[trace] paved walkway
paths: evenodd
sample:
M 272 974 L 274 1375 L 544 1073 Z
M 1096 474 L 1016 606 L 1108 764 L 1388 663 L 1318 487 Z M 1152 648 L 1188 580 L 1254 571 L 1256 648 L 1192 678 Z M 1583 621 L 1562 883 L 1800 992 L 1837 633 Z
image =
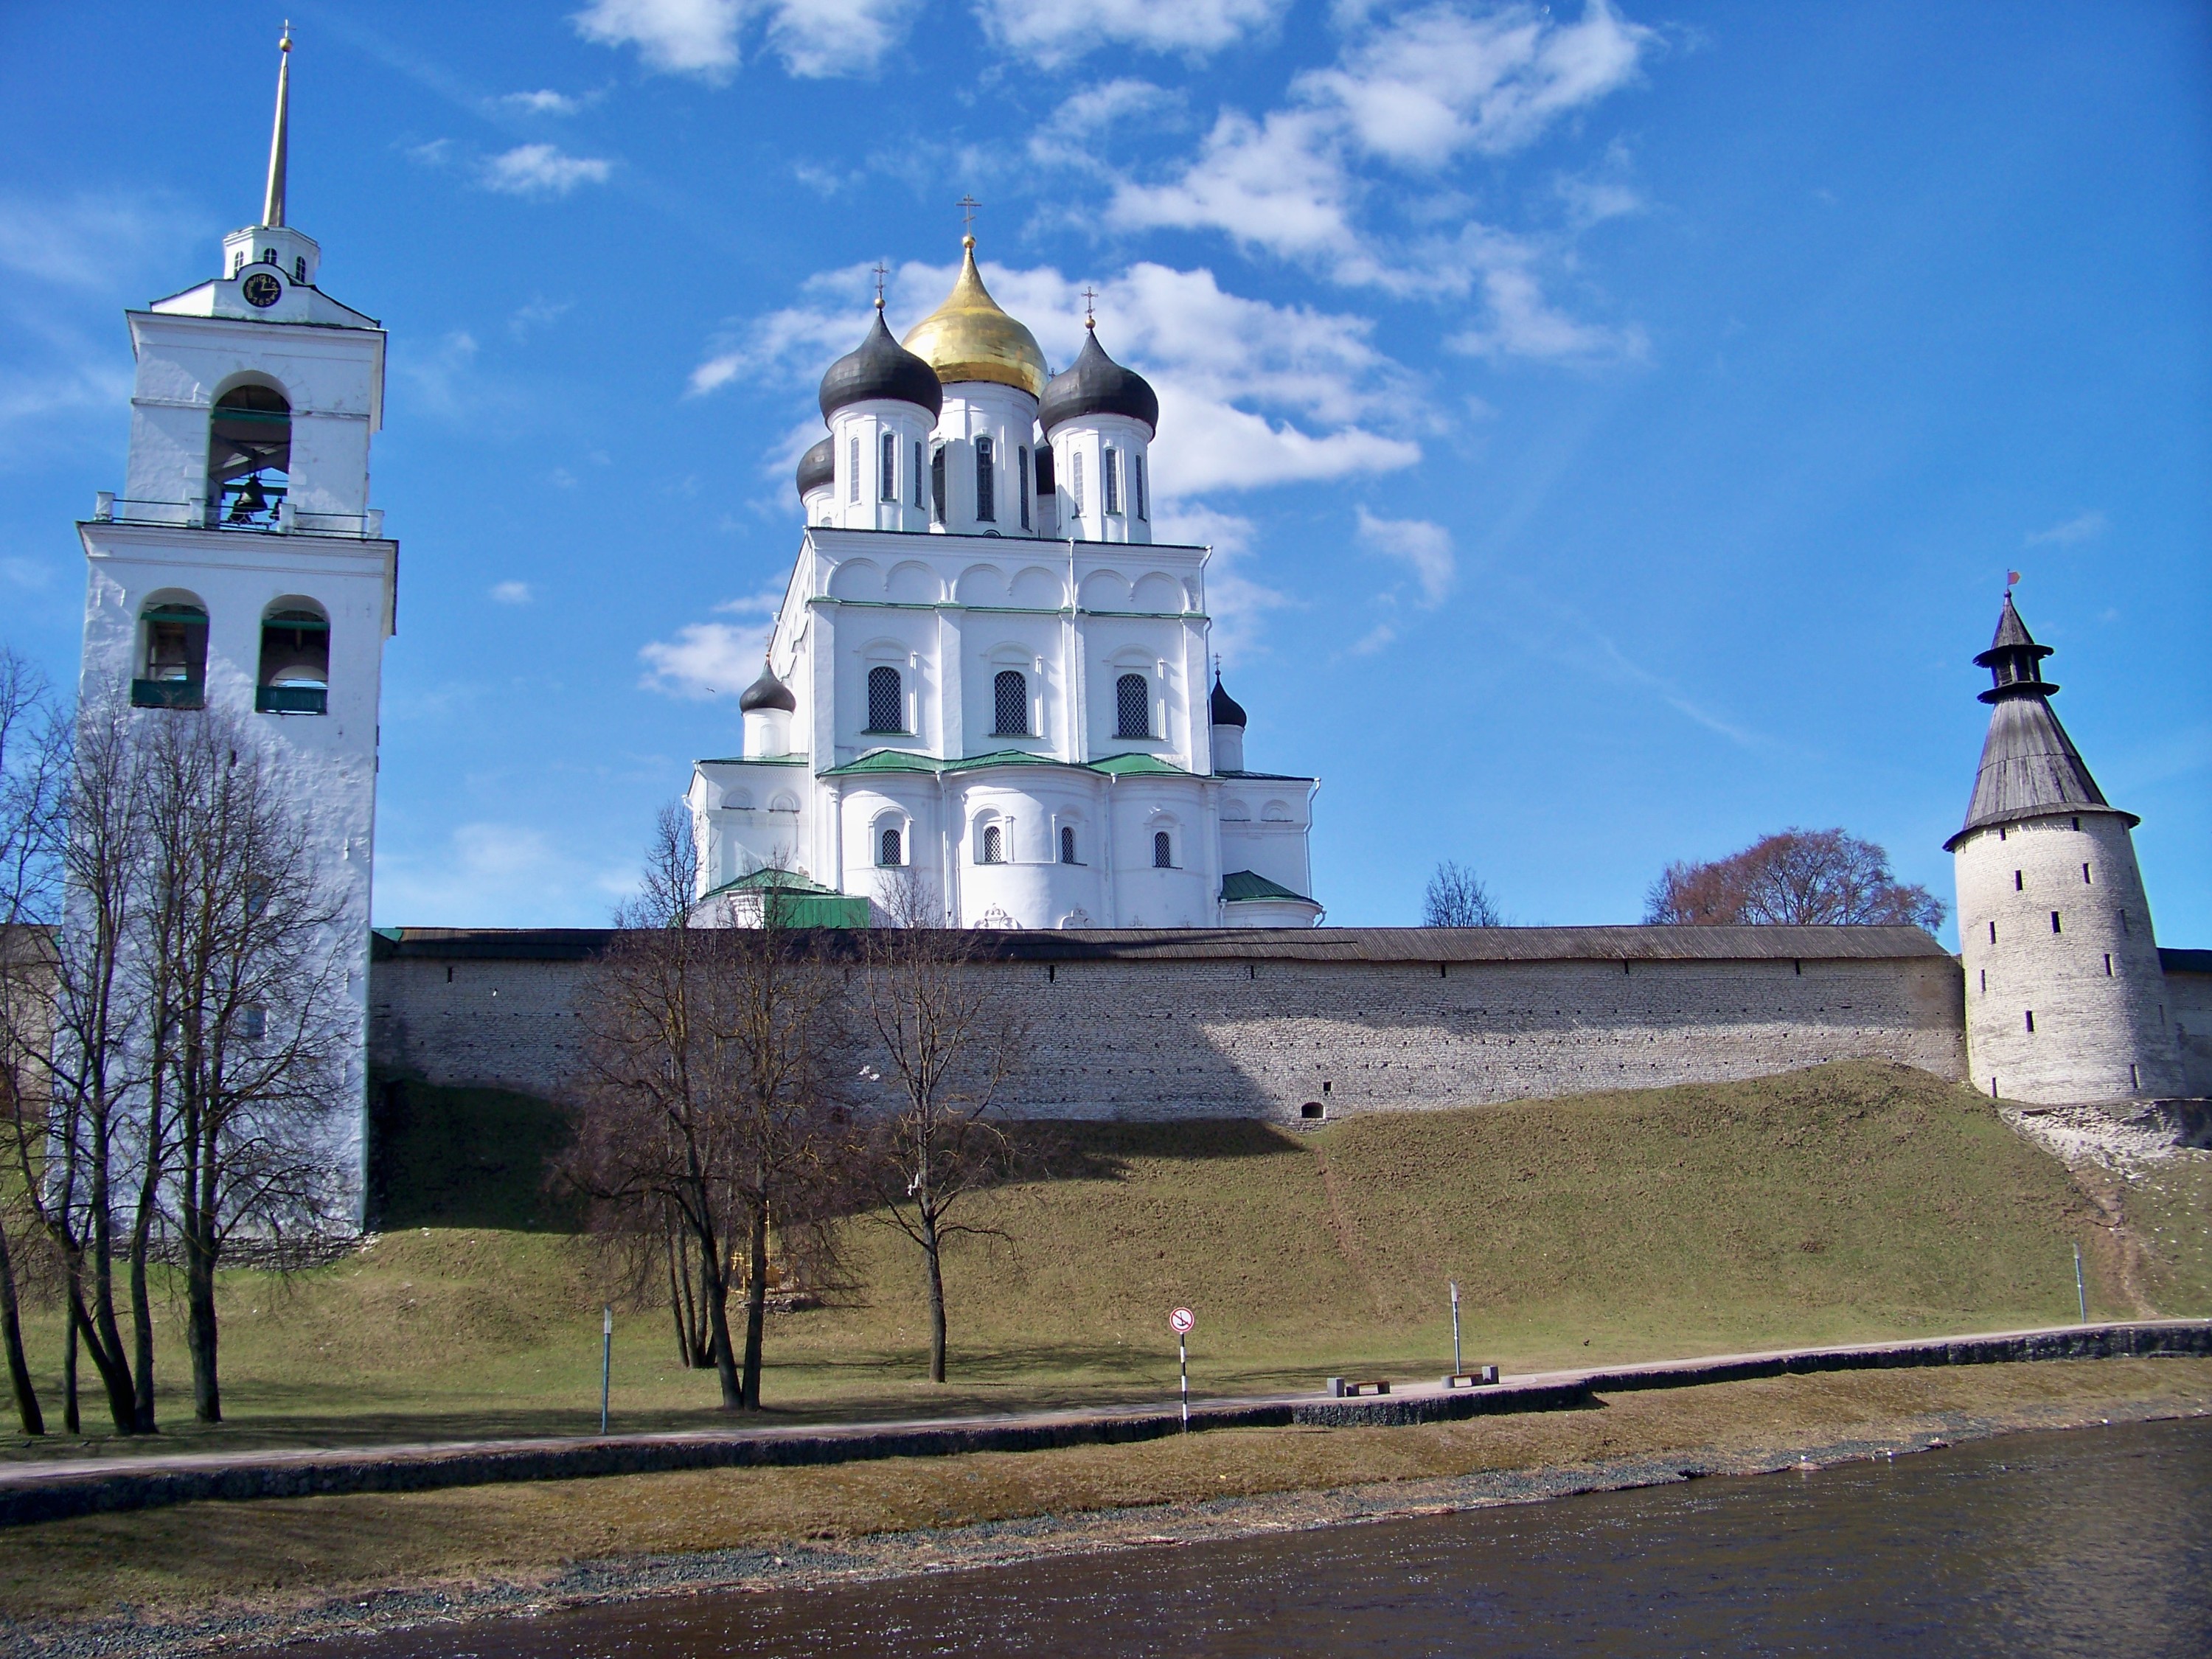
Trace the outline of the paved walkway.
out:
M 135 1509 L 192 1501 L 439 1487 L 726 1467 L 827 1463 L 982 1450 L 1020 1450 L 1158 1438 L 1184 1427 L 1178 1405 L 1170 1403 L 839 1424 L 794 1424 L 605 1436 L 490 1439 L 341 1448 L 175 1453 L 0 1465 L 0 1527 L 97 1511 Z M 1518 1375 L 1486 1387 L 1447 1390 L 1441 1381 L 1393 1382 L 1390 1395 L 1340 1399 L 1304 1393 L 1193 1401 L 1189 1428 L 1413 1424 L 1573 1406 L 1592 1395 L 1829 1371 L 2069 1358 L 2212 1356 L 2212 1320 L 2163 1320 L 2087 1325 L 1695 1358 Z

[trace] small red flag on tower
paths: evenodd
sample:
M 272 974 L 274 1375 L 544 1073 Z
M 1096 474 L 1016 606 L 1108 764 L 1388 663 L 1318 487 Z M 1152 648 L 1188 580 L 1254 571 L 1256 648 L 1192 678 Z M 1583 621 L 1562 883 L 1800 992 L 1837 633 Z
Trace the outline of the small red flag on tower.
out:
M 2007 584 L 2008 588 L 2016 586 L 2021 579 L 2021 573 L 2014 570 L 2008 570 L 2007 574 Z

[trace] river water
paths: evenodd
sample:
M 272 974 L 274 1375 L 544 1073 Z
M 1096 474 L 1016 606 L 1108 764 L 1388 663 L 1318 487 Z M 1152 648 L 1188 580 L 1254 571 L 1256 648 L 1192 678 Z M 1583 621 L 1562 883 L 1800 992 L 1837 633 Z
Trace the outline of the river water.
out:
M 2212 1655 L 2212 1419 L 2011 1437 L 1817 1473 L 1729 1478 L 1352 1527 L 1053 1560 L 836 1589 L 702 1595 L 323 1644 L 317 1652 L 356 1659 L 698 1659 L 742 1656 L 852 1659 L 1080 1655 L 1091 1659 L 1329 1656 L 1331 1659 L 1414 1659 L 1414 1656 L 1702 1655 L 2125 1656 L 2127 1659 Z

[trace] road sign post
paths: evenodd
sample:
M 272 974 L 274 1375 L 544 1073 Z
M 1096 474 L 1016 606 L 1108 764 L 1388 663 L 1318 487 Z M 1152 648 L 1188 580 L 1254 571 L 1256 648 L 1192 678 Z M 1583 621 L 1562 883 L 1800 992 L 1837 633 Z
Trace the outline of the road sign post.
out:
M 1194 1328 L 1194 1316 L 1188 1308 L 1178 1307 L 1170 1313 L 1170 1324 L 1178 1338 L 1182 1426 L 1187 1432 L 1189 1419 L 1187 1334 Z
M 603 1437 L 608 1432 L 611 1382 L 611 1340 L 613 1326 L 611 1304 L 604 1308 L 603 1326 L 603 1354 L 602 1403 L 600 1432 Z
M 1464 1369 L 1462 1362 L 1459 1291 L 1455 1281 L 1449 1281 L 1449 1291 L 1454 1347 L 1453 1372 L 1456 1375 L 1462 1373 Z

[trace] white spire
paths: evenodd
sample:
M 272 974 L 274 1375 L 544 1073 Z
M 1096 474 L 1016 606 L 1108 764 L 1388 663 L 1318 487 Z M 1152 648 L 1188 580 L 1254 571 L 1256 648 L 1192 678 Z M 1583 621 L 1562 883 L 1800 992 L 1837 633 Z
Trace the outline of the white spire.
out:
M 264 211 L 260 224 L 268 228 L 285 226 L 289 100 L 289 71 L 292 40 L 288 19 L 280 42 L 280 67 Z

